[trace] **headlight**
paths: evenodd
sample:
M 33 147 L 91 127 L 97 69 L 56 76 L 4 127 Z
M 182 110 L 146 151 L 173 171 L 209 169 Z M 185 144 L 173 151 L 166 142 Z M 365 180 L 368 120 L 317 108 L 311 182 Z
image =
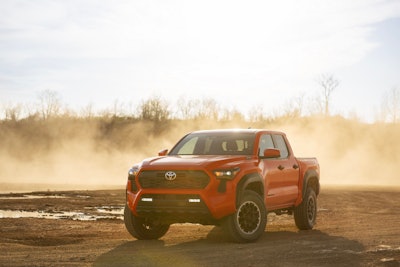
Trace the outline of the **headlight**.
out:
M 237 167 L 232 169 L 214 170 L 214 172 L 213 172 L 217 179 L 223 179 L 232 180 L 240 170 L 240 169 L 241 168 Z
M 129 170 L 128 175 L 128 180 L 135 180 L 136 177 L 139 171 L 140 170 L 136 167 L 133 167 Z

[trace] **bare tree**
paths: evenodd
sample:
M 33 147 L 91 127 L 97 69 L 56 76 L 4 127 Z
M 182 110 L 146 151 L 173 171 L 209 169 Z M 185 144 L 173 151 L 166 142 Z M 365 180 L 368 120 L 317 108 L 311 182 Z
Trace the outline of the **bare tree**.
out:
M 157 96 L 154 96 L 142 102 L 140 106 L 139 105 L 139 110 L 141 118 L 145 120 L 149 120 L 159 122 L 167 120 L 169 118 L 170 114 L 169 108 L 167 103 Z
M 251 108 L 248 112 L 248 117 L 250 122 L 260 122 L 264 120 L 265 120 L 264 109 L 262 105 L 260 104 L 259 104 L 252 107 Z
M 286 117 L 297 118 L 302 116 L 304 111 L 303 112 L 304 104 L 304 93 L 302 93 L 298 95 L 300 96 L 290 98 L 285 104 L 283 107 L 283 112 L 282 116 Z
M 117 99 L 115 99 L 112 106 L 112 115 L 115 117 L 120 117 L 126 115 L 125 106 L 125 104 Z
M 93 118 L 95 113 L 94 112 L 94 108 L 93 103 L 90 103 L 88 104 L 84 107 L 82 108 L 80 113 L 82 117 L 89 119 Z
M 6 120 L 16 121 L 19 120 L 22 113 L 22 104 L 18 104 L 18 103 L 16 104 L 8 104 L 4 106 L 5 117 L 5 121 Z
M 40 118 L 39 110 L 38 109 L 36 103 L 32 103 L 32 102 L 30 103 L 26 103 L 23 108 L 24 109 L 23 114 L 24 112 L 24 117 L 25 117 L 30 120 L 39 120 Z
M 136 104 L 135 104 L 131 101 L 129 101 L 126 106 L 126 109 L 127 115 L 133 118 L 137 118 L 141 116 L 136 112 L 138 112 L 138 108 Z
M 224 121 L 233 121 L 238 122 L 245 121 L 245 118 L 243 114 L 235 107 L 231 108 L 224 108 L 220 113 L 222 114 L 219 120 Z
M 50 90 L 46 89 L 48 90 L 41 91 L 38 96 L 39 102 L 39 112 L 41 115 L 42 119 L 47 119 L 51 117 L 59 115 L 61 110 L 61 101 L 59 96 L 57 92 Z
M 177 106 L 176 114 L 177 112 L 177 117 L 181 119 L 193 119 L 195 116 L 195 111 L 197 106 L 199 106 L 200 101 L 193 99 L 188 99 L 184 96 L 182 96 L 178 98 L 176 108 Z
M 317 78 L 317 82 L 320 86 L 322 90 L 322 93 L 320 101 L 321 101 L 323 111 L 326 117 L 327 116 L 328 116 L 330 112 L 331 96 L 332 92 L 339 86 L 339 80 L 338 80 L 331 74 L 322 74 Z
M 215 99 L 209 98 L 203 98 L 199 104 L 198 109 L 196 113 L 196 118 L 201 119 L 205 119 L 218 120 L 219 110 L 218 105 Z
M 399 87 L 393 87 L 393 88 L 384 94 L 382 105 L 382 112 L 383 118 L 385 121 L 389 121 L 393 123 L 397 123 L 400 119 L 400 91 Z

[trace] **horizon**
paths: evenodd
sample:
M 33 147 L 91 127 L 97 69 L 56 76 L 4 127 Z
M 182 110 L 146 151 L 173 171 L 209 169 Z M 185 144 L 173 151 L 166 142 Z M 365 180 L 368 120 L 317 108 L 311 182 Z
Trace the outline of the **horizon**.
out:
M 115 190 L 126 190 L 126 184 L 113 184 L 102 186 L 98 186 L 91 184 L 73 184 L 67 185 L 63 184 L 35 183 L 29 183 L 27 184 L 19 182 L 20 183 L 0 183 L 0 194 L 15 194 L 37 192 L 51 192 L 74 191 L 92 191 Z M 321 183 L 321 191 L 325 188 L 332 189 L 340 189 L 347 188 L 347 190 L 353 190 L 362 189 L 367 191 L 372 190 L 380 189 L 382 191 L 400 191 L 400 185 L 390 185 L 368 184 L 336 183 L 338 184 L 330 183 Z

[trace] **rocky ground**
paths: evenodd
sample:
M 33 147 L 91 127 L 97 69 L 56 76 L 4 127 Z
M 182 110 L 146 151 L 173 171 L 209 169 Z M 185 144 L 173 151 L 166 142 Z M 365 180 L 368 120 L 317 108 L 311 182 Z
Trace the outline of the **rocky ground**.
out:
M 316 228 L 310 231 L 298 231 L 291 216 L 269 214 L 267 227 L 261 239 L 254 243 L 246 244 L 230 243 L 218 227 L 189 224 L 180 224 L 172 225 L 168 233 L 158 241 L 140 241 L 131 237 L 126 230 L 121 216 L 125 198 L 123 190 L 37 192 L 30 194 L 0 194 L 0 266 L 400 266 L 400 188 L 374 188 L 324 187 L 318 201 L 319 211 Z

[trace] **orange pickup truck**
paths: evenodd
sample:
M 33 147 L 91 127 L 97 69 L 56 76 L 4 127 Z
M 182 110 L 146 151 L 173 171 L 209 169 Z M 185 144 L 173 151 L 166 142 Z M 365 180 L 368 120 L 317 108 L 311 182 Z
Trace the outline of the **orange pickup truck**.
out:
M 319 164 L 315 158 L 296 158 L 285 134 L 281 132 L 255 129 L 229 129 L 219 130 L 195 131 L 184 136 L 170 151 L 166 149 L 159 152 L 159 156 L 147 159 L 135 165 L 129 170 L 126 191 L 126 204 L 124 212 L 125 225 L 130 234 L 137 239 L 157 239 L 165 235 L 172 223 L 193 223 L 222 226 L 234 242 L 251 242 L 257 240 L 265 231 L 268 213 L 273 212 L 279 215 L 284 213 L 293 214 L 296 226 L 302 230 L 312 229 L 316 221 L 317 209 L 317 199 L 320 189 L 319 179 L 320 173 Z

